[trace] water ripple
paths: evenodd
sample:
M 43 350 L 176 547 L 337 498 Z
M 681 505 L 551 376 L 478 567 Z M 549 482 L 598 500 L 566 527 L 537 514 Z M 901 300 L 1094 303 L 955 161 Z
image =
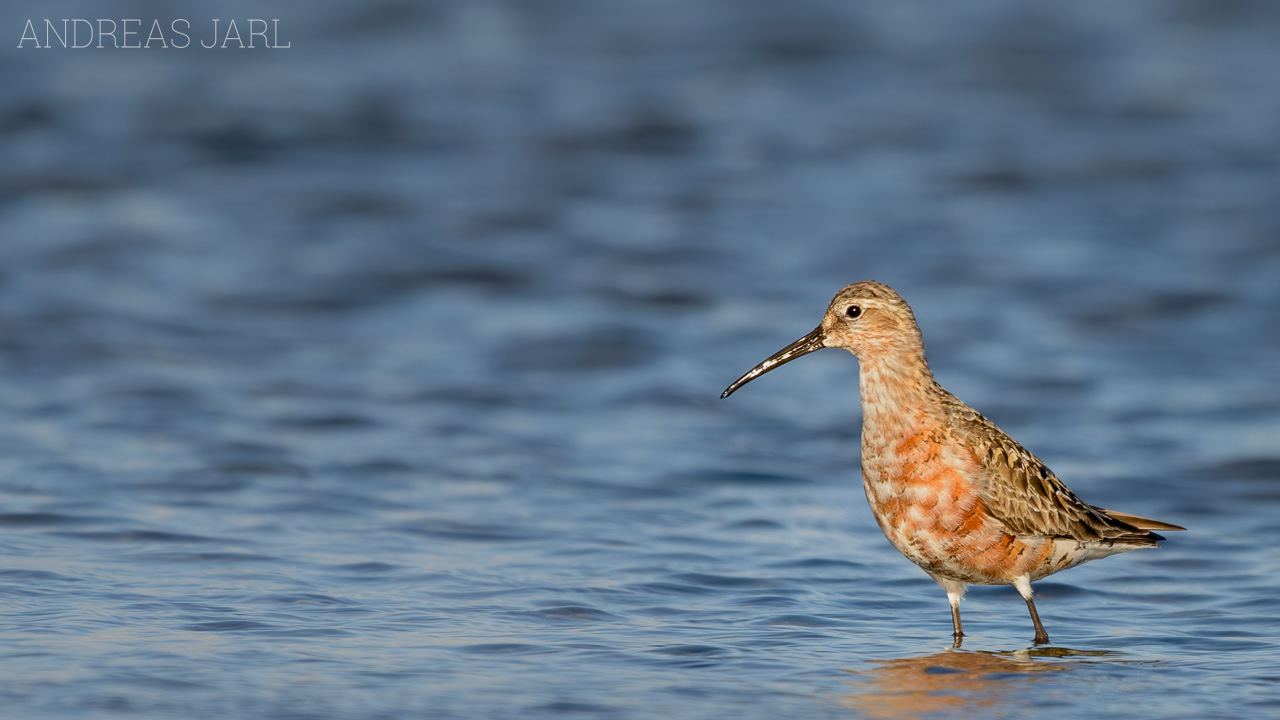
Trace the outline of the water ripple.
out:
M 1260 2 L 886 3 L 329 2 L 279 17 L 290 50 L 7 51 L 0 97 L 0 373 L 0 716 L 20 718 L 694 718 L 1148 717 L 1264 717 L 1279 708 L 1280 570 L 1280 205 L 1276 201 L 1280 5 Z M 945 593 L 883 540 L 861 490 L 857 362 L 846 353 L 813 353 L 722 401 L 716 396 L 736 376 L 813 327 L 832 291 L 861 278 L 888 280 L 913 303 L 939 381 L 1011 432 L 1088 501 L 1189 526 L 1158 549 L 1109 558 L 1036 583 L 1038 608 L 1056 644 L 1030 649 L 1030 618 L 1014 589 L 972 587 L 964 603 L 965 645 L 954 651 Z M 229 17 L 223 3 L 195 0 L 188 18 Z M 12 17 L 42 18 L 47 9 L 20 0 Z

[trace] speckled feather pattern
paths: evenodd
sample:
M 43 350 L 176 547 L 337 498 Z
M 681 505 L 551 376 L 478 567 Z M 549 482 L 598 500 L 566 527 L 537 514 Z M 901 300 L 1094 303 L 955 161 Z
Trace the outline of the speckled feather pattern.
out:
M 925 360 L 922 339 L 909 306 L 890 289 L 877 283 L 861 283 L 842 290 L 832 304 L 873 299 L 887 304 L 902 321 L 896 336 L 860 350 L 860 388 L 863 410 L 862 469 L 865 491 L 876 518 L 891 543 L 907 557 L 933 575 L 974 584 L 1011 584 L 1021 575 L 1034 580 L 1098 557 L 1154 545 L 1161 537 L 1118 520 L 1079 499 L 1042 462 L 990 421 L 937 384 Z
M 1098 557 L 1156 544 L 1158 536 L 1112 519 L 1075 496 L 1044 464 L 988 420 L 931 381 L 927 388 L 895 393 L 895 385 L 885 383 L 883 370 L 874 362 L 863 366 L 864 422 L 862 444 L 862 473 L 867 497 L 878 523 L 897 550 L 932 574 L 974 584 L 1010 584 L 1024 574 L 1034 580 Z

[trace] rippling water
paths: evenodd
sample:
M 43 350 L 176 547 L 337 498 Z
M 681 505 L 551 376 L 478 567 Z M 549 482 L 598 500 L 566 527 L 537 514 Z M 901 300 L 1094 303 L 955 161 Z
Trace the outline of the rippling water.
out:
M 308 11 L 207 5 L 190 16 L 282 16 L 295 48 L 275 53 L 4 51 L 0 94 L 0 640 L 1 714 L 14 717 L 698 717 L 1096 717 L 1121 711 L 1159 719 L 1280 713 L 1280 561 L 1280 133 L 1278 10 L 1253 2 L 1085 2 L 1055 9 L 989 2 L 942 8 L 834 3 L 680 3 L 323 3 Z M 946 596 L 882 538 L 859 488 L 857 365 L 846 353 L 817 353 L 718 401 L 727 382 L 814 326 L 833 291 L 860 278 L 890 282 L 915 306 L 939 381 L 1027 444 L 1087 501 L 1189 526 L 1160 549 L 1096 562 L 1037 584 L 1038 605 L 1055 645 L 1031 650 L 1026 608 L 1011 588 L 974 588 L 965 604 L 965 649 L 952 653 Z M 5 10 L 5 31 L 51 13 L 33 3 Z

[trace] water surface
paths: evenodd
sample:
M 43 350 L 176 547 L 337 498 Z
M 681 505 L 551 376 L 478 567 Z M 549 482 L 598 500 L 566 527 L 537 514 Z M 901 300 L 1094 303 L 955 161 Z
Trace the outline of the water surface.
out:
M 8 716 L 62 718 L 1015 717 L 1094 718 L 1127 707 L 1155 719 L 1280 713 L 1280 560 L 1280 173 L 1277 10 L 1256 2 L 1086 3 L 1051 9 L 978 2 L 952 7 L 653 2 L 384 3 L 278 8 L 295 48 L 276 53 L 7 51 L 0 95 L 0 619 L 0 700 Z M 721 402 L 717 394 L 744 370 L 811 329 L 836 289 L 861 278 L 891 283 L 915 306 L 938 379 L 1037 453 L 1086 501 L 1189 526 L 1160 549 L 1105 559 L 1037 583 L 1038 606 L 1055 644 L 1032 650 L 1026 607 L 1011 588 L 975 588 L 964 605 L 967 643 L 953 653 L 945 595 L 880 535 L 859 488 L 857 368 L 852 356 L 829 350 L 784 367 Z M 46 15 L 42 5 L 7 8 L 1 26 Z M 266 9 L 217 5 L 190 14 L 266 16 Z

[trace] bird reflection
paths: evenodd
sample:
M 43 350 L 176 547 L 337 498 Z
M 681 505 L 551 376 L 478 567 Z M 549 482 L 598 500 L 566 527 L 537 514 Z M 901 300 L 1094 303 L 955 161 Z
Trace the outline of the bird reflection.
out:
M 914 718 L 945 711 L 950 715 L 966 715 L 966 711 L 979 712 L 1004 702 L 1007 695 L 1027 685 L 1078 666 L 1080 662 L 1053 662 L 1057 659 L 1083 656 L 1094 657 L 1114 655 L 1111 651 L 1083 651 L 1051 647 L 1009 652 L 973 652 L 950 650 L 926 656 L 874 661 L 878 667 L 863 671 L 848 671 L 858 679 L 850 684 L 855 691 L 839 698 L 841 704 L 856 709 L 867 718 Z

